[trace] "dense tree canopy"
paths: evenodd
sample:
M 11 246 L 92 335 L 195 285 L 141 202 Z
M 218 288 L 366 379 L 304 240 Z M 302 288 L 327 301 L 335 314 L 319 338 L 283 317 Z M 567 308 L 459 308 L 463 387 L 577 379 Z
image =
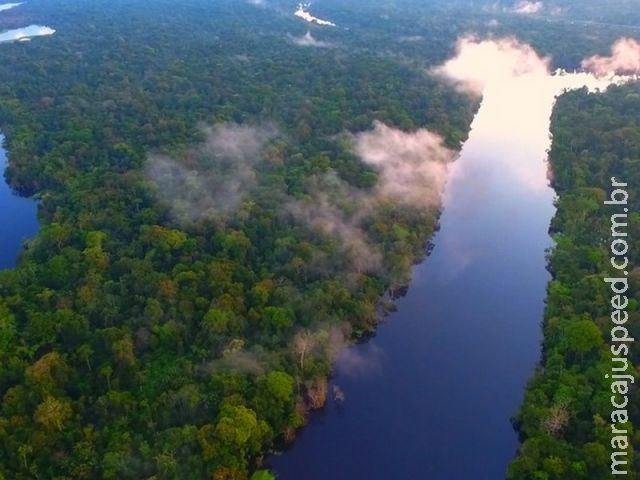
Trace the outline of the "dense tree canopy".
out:
M 349 203 L 350 195 L 365 198 L 377 183 L 377 173 L 357 159 L 345 134 L 369 129 L 375 119 L 406 130 L 430 126 L 454 149 L 464 140 L 475 105 L 425 73 L 423 66 L 360 46 L 345 32 L 335 33 L 333 48 L 304 48 L 290 39 L 307 31 L 293 15 L 235 2 L 176 2 L 29 2 L 0 17 L 1 29 L 26 20 L 55 26 L 56 35 L 30 42 L 0 45 L 0 120 L 10 158 L 7 180 L 20 192 L 38 196 L 41 233 L 27 245 L 16 270 L 0 272 L 0 476 L 17 480 L 31 478 L 120 479 L 163 478 L 268 479 L 270 473 L 255 470 L 262 452 L 277 440 L 291 440 L 309 408 L 321 407 L 326 399 L 326 381 L 336 342 L 373 329 L 377 321 L 377 307 L 384 289 L 407 282 L 410 265 L 424 255 L 424 246 L 435 227 L 437 204 L 426 210 L 377 201 L 363 218 Z M 381 262 L 377 267 L 353 260 L 361 245 L 340 232 L 315 228 L 305 213 L 325 188 L 331 188 L 326 210 L 364 238 Z M 168 173 L 181 178 L 175 186 L 162 183 Z M 302 362 L 297 338 L 308 339 Z M 216 200 L 199 210 L 194 212 L 204 197 Z M 241 140 L 224 143 L 231 134 Z
M 290 441 L 310 410 L 323 406 L 327 396 L 327 376 L 338 345 L 374 329 L 383 292 L 408 282 L 411 264 L 420 259 L 436 226 L 437 203 L 425 209 L 370 197 L 380 183 L 379 172 L 360 161 L 348 139 L 379 121 L 407 132 L 426 127 L 440 135 L 448 148 L 460 148 L 477 104 L 426 73 L 428 68 L 449 56 L 456 37 L 467 32 L 521 35 L 564 66 L 573 67 L 587 54 L 607 48 L 617 31 L 606 25 L 582 27 L 502 15 L 497 27 L 488 26 L 496 13 L 462 8 L 460 3 L 430 2 L 406 10 L 329 0 L 321 7 L 340 27 L 322 30 L 291 15 L 298 1 L 272 1 L 266 9 L 241 0 L 127 1 L 32 0 L 0 14 L 0 30 L 36 23 L 55 27 L 54 36 L 0 45 L 0 122 L 11 162 L 5 177 L 18 192 L 38 197 L 41 232 L 27 244 L 16 269 L 0 273 L 0 479 L 165 479 L 268 480 L 272 474 L 258 469 L 262 453 L 278 441 Z M 603 313 L 596 308 L 602 285 L 595 280 L 604 253 L 590 243 L 603 223 L 596 199 L 609 172 L 634 168 L 636 92 L 620 89 L 611 94 L 622 118 L 604 101 L 575 95 L 571 101 L 592 103 L 609 114 L 578 119 L 608 141 L 601 143 L 574 131 L 578 122 L 555 117 L 555 151 L 557 182 L 564 190 L 555 227 L 561 232 L 551 265 L 557 275 L 549 290 L 547 364 L 557 366 L 557 377 L 536 376 L 518 423 L 527 440 L 512 470 L 513 478 L 532 478 L 530 472 L 554 472 L 538 478 L 596 478 L 603 452 L 594 411 L 575 411 L 597 398 L 598 380 L 584 367 L 597 368 L 605 339 L 593 325 Z M 540 420 L 554 417 L 545 424 L 567 439 L 540 435 Z M 309 30 L 322 46 L 304 46 L 296 41 Z M 230 145 L 219 140 L 220 127 L 242 139 Z M 572 164 L 575 153 L 587 152 Z
M 549 286 L 544 326 L 544 360 L 528 387 L 523 405 L 515 420 L 523 439 L 519 455 L 509 468 L 509 479 L 548 479 L 567 480 L 616 478 L 611 474 L 612 428 L 611 381 L 604 377 L 612 371 L 611 330 L 611 288 L 603 279 L 617 275 L 610 262 L 611 215 L 623 212 L 603 203 L 612 190 L 611 176 L 628 184 L 629 202 L 628 240 L 631 277 L 627 309 L 629 319 L 626 326 L 635 338 L 640 332 L 640 284 L 637 280 L 640 257 L 640 196 L 640 123 L 637 113 L 640 106 L 640 85 L 636 83 L 620 87 L 612 87 L 604 94 L 590 94 L 585 90 L 564 94 L 558 101 L 552 120 L 553 142 L 550 155 L 555 187 L 559 194 L 556 214 L 551 226 L 556 244 L 548 259 L 553 278 Z M 634 451 L 640 446 L 636 428 L 640 423 L 640 391 L 635 383 L 629 391 L 629 429 Z M 629 347 L 630 374 L 635 377 L 640 359 L 640 349 L 635 341 Z M 629 478 L 637 478 L 639 469 L 637 455 L 629 454 Z

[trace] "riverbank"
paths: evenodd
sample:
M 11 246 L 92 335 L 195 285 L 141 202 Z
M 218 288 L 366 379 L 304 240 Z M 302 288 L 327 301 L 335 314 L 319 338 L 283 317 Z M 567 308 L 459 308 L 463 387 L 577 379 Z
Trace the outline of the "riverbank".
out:
M 0 223 L 3 227 L 0 232 L 0 269 L 13 268 L 21 251 L 24 240 L 35 236 L 38 230 L 37 211 L 37 204 L 34 200 L 21 197 L 14 193 L 6 182 L 3 176 L 0 180 Z M 7 156 L 4 147 L 4 136 L 0 134 L 0 171 L 4 174 L 7 164 Z
M 306 428 L 289 451 L 268 460 L 281 479 L 335 480 L 405 478 L 444 480 L 473 478 L 491 480 L 502 477 L 517 447 L 517 438 L 509 419 L 522 400 L 522 391 L 539 357 L 540 331 L 544 294 L 549 275 L 545 268 L 545 250 L 552 245 L 547 230 L 553 211 L 553 191 L 548 187 L 544 153 L 549 144 L 548 123 L 553 101 L 552 89 L 542 88 L 532 94 L 527 81 L 515 81 L 506 88 L 487 91 L 468 138 L 450 172 L 439 229 L 434 238 L 435 249 L 425 262 L 413 268 L 413 279 L 406 295 L 397 301 L 397 311 L 391 314 L 367 343 L 355 345 L 336 360 L 333 383 L 344 392 L 345 401 L 333 403 Z
M 509 468 L 509 480 L 522 480 L 544 476 L 550 479 L 612 479 L 612 428 L 609 424 L 614 421 L 612 399 L 621 404 L 622 396 L 611 397 L 611 357 L 617 355 L 611 343 L 610 286 L 603 279 L 617 275 L 610 261 L 611 214 L 618 213 L 604 203 L 611 193 L 611 177 L 628 184 L 629 209 L 629 285 L 627 310 L 630 330 L 637 336 L 640 325 L 639 303 L 640 271 L 637 267 L 640 261 L 640 192 L 637 187 L 640 183 L 640 125 L 636 114 L 640 105 L 640 83 L 612 87 L 604 94 L 589 94 L 585 91 L 568 92 L 558 100 L 552 120 L 553 143 L 550 152 L 550 163 L 554 173 L 558 209 L 551 225 L 556 244 L 547 262 L 554 278 L 548 286 L 544 325 L 544 359 L 528 386 L 523 404 L 515 420 L 522 439 L 519 455 Z M 617 466 L 634 479 L 637 471 L 634 448 L 630 442 L 625 446 L 627 464 Z M 634 344 L 629 344 L 630 363 L 628 373 L 635 378 L 640 352 Z M 640 426 L 640 416 L 636 401 L 631 401 L 626 427 Z M 630 385 L 628 396 L 637 398 L 639 393 L 637 385 Z

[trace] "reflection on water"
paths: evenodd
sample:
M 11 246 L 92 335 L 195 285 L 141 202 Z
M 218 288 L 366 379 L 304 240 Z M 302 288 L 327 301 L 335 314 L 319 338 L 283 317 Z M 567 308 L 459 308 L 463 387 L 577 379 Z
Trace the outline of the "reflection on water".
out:
M 0 33 L 0 43 L 18 41 L 28 41 L 32 38 L 40 36 L 48 36 L 53 34 L 57 31 L 47 26 L 35 25 L 30 25 L 25 27 L 10 30 Z M 4 4 L 0 4 L 0 12 L 6 11 L 22 5 L 22 3 L 8 3 Z
M 17 7 L 21 5 L 21 3 L 7 3 L 5 4 L 0 4 L 0 12 L 11 9 Z
M 546 152 L 550 145 L 549 121 L 556 96 L 566 88 L 605 87 L 612 81 L 585 74 L 550 75 L 546 68 L 484 80 L 482 103 L 460 157 L 452 166 L 444 201 L 444 211 L 432 256 L 414 270 L 414 279 L 406 297 L 398 301 L 398 310 L 380 327 L 375 339 L 352 348 L 347 359 L 337 361 L 334 382 L 344 391 L 346 399 L 342 405 L 329 404 L 325 412 L 314 417 L 290 450 L 268 460 L 281 480 L 353 480 L 364 479 L 495 480 L 504 478 L 506 467 L 519 445 L 509 419 L 521 403 L 524 388 L 539 358 L 545 290 L 549 275 L 545 267 L 545 250 L 552 245 L 547 231 L 553 212 L 554 193 L 547 183 Z M 356 355 L 361 367 L 355 376 L 349 367 Z
M 2 177 L 0 181 L 0 223 L 1 227 L 0 232 L 0 269 L 10 268 L 14 266 L 24 239 L 33 237 L 37 233 L 38 225 L 36 216 L 37 204 L 32 200 L 23 198 L 14 194 Z M 6 154 L 1 145 L 5 138 L 0 135 L 0 172 L 4 173 L 7 163 Z
M 34 25 L 29 26 L 17 29 L 9 30 L 0 34 L 0 43 L 4 42 L 19 41 L 26 41 L 34 37 L 41 36 L 46 36 L 54 34 L 56 30 L 46 26 Z

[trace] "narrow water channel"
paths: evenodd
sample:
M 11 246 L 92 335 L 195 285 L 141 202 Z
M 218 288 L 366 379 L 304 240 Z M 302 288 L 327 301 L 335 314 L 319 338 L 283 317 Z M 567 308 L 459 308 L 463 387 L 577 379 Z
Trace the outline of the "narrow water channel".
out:
M 4 136 L 0 135 L 0 171 L 2 175 L 0 181 L 0 269 L 12 268 L 15 264 L 22 247 L 22 242 L 26 239 L 33 237 L 38 232 L 37 211 L 37 205 L 35 201 L 17 196 L 6 183 L 3 176 L 7 165 L 6 153 L 3 147 Z
M 408 294 L 398 302 L 398 310 L 381 325 L 375 338 L 365 344 L 354 346 L 335 367 L 335 382 L 345 391 L 346 399 L 342 406 L 333 404 L 311 420 L 291 449 L 268 460 L 281 480 L 410 480 L 504 480 L 506 468 L 519 446 L 510 419 L 521 403 L 526 383 L 539 359 L 545 290 L 550 277 L 546 269 L 545 250 L 553 244 L 547 232 L 554 210 L 554 193 L 548 185 L 546 152 L 550 145 L 549 122 L 556 95 L 565 87 L 575 88 L 589 82 L 586 75 L 542 76 L 530 75 L 486 87 L 480 109 L 473 122 L 471 133 L 450 173 L 440 231 L 436 234 L 433 254 L 415 269 Z

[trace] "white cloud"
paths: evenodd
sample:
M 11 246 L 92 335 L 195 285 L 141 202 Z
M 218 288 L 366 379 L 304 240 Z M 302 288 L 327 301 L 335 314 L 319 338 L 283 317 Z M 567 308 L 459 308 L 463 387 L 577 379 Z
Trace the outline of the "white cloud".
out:
M 582 67 L 586 70 L 600 76 L 615 74 L 640 74 L 640 42 L 632 38 L 621 38 L 615 42 L 611 49 L 611 55 L 607 57 L 596 55 L 582 61 Z
M 382 260 L 381 255 L 371 243 L 362 227 L 363 219 L 370 215 L 371 205 L 371 198 L 358 189 L 351 186 L 342 180 L 332 171 L 314 179 L 308 197 L 290 202 L 286 207 L 286 212 L 298 221 L 303 223 L 313 230 L 340 241 L 345 256 L 354 270 L 361 272 L 366 271 L 370 272 L 379 270 Z
M 438 205 L 445 182 L 447 164 L 456 157 L 456 152 L 446 148 L 441 137 L 425 128 L 411 132 L 407 132 L 390 127 L 381 122 L 375 121 L 372 130 L 352 135 L 355 151 L 362 161 L 376 169 L 379 173 L 378 183 L 376 187 L 376 194 L 382 198 L 419 207 L 426 207 Z
M 242 201 L 247 193 L 256 185 L 256 174 L 254 168 L 261 160 L 264 145 L 278 133 L 272 125 L 255 126 L 241 125 L 233 123 L 222 123 L 205 129 L 206 141 L 188 153 L 182 161 L 159 155 L 154 155 L 149 158 L 145 171 L 147 175 L 157 186 L 158 199 L 170 207 L 172 216 L 180 223 L 189 223 L 205 219 L 216 218 L 234 211 Z
M 512 37 L 493 40 L 479 40 L 471 36 L 465 36 L 458 40 L 456 46 L 456 56 L 443 64 L 431 69 L 431 73 L 447 80 L 454 84 L 459 90 L 480 96 L 488 83 L 500 83 L 513 77 L 529 75 L 547 75 L 549 72 L 550 58 L 541 58 L 531 46 L 523 43 Z
M 311 3 L 300 3 L 297 9 L 294 13 L 294 15 L 308 22 L 315 23 L 319 25 L 328 26 L 336 26 L 336 24 L 330 21 L 321 19 L 310 14 L 307 9 L 310 7 Z
M 536 14 L 541 12 L 544 7 L 543 1 L 538 1 L 534 2 L 524 0 L 526 1 L 521 1 L 515 5 L 513 11 L 519 14 Z
M 447 166 L 458 154 L 445 147 L 442 137 L 428 130 L 403 131 L 375 121 L 371 130 L 344 134 L 354 152 L 362 161 L 378 172 L 377 184 L 370 191 L 353 187 L 332 172 L 310 179 L 307 197 L 288 202 L 285 210 L 287 214 L 312 229 L 340 242 L 344 256 L 356 272 L 377 271 L 382 264 L 382 257 L 369 238 L 365 227 L 383 203 L 405 204 L 418 209 L 428 209 L 439 205 L 445 181 Z
M 296 37 L 289 35 L 289 37 L 292 41 L 294 43 L 299 46 L 308 47 L 329 47 L 333 45 L 328 42 L 318 40 L 313 37 L 309 30 L 304 36 Z
M 336 362 L 336 367 L 339 374 L 354 377 L 366 376 L 378 373 L 382 368 L 387 359 L 385 351 L 374 343 L 376 342 L 371 342 L 365 347 L 357 347 L 345 348 L 338 356 Z
M 559 70 L 552 74 L 549 67 L 550 59 L 542 57 L 530 46 L 512 38 L 481 40 L 470 37 L 464 37 L 458 41 L 455 56 L 440 66 L 433 69 L 433 73 L 451 82 L 461 90 L 483 97 L 480 109 L 474 120 L 469 138 L 464 146 L 464 150 L 474 157 L 476 163 L 459 170 L 457 161 L 453 166 L 449 179 L 453 183 L 458 175 L 467 175 L 478 180 L 467 184 L 474 185 L 475 191 L 466 191 L 465 195 L 483 195 L 483 171 L 508 172 L 509 181 L 519 184 L 524 191 L 543 192 L 547 189 L 547 180 L 542 162 L 521 161 L 523 152 L 540 150 L 540 159 L 544 157 L 544 148 L 540 149 L 540 145 L 549 146 L 549 120 L 556 97 L 564 91 L 586 87 L 592 91 L 606 89 L 610 84 L 626 82 L 630 77 L 615 77 L 611 72 L 611 64 L 629 66 L 630 59 L 635 57 L 629 54 L 630 44 L 619 45 L 613 58 L 594 62 L 598 66 L 604 64 L 608 77 L 599 77 L 590 73 L 569 73 Z M 495 162 L 500 162 L 500 167 L 496 169 Z
M 446 177 L 447 165 L 456 157 L 457 153 L 445 147 L 442 137 L 425 129 L 404 131 L 388 126 L 381 122 L 374 122 L 372 129 L 363 132 L 346 134 L 354 151 L 363 163 L 369 165 L 378 172 L 378 181 L 373 190 L 363 190 L 350 185 L 331 172 L 313 179 L 306 198 L 294 200 L 287 205 L 286 212 L 298 221 L 304 223 L 313 230 L 340 241 L 344 255 L 356 272 L 377 271 L 382 264 L 382 257 L 369 237 L 364 227 L 369 221 L 382 203 L 390 202 L 404 204 L 421 210 L 439 205 Z

